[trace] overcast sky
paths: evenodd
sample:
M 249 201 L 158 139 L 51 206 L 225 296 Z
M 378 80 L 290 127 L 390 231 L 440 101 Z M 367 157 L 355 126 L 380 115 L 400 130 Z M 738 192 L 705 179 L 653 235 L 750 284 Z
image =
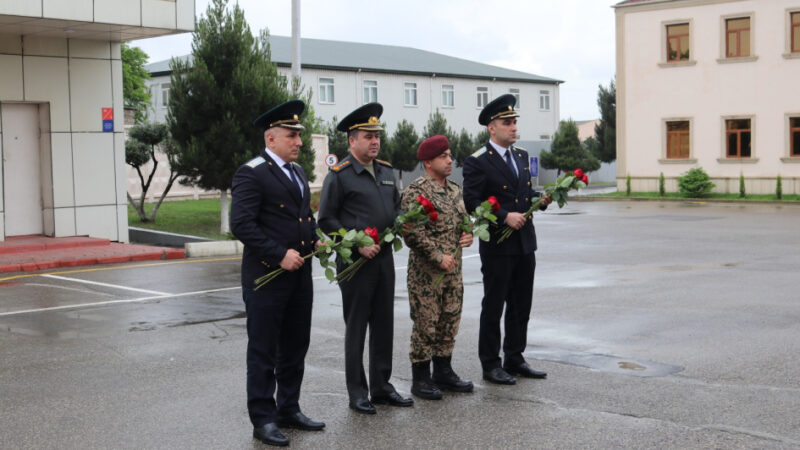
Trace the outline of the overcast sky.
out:
M 614 75 L 615 65 L 614 13 L 611 6 L 620 0 L 508 0 L 504 1 L 448 0 L 361 1 L 347 0 L 306 0 L 301 2 L 301 36 L 308 38 L 361 42 L 411 47 L 563 80 L 561 87 L 561 117 L 583 120 L 599 117 L 596 99 L 598 84 L 607 85 Z M 291 36 L 291 0 L 238 0 L 253 33 L 265 28 L 273 35 Z M 184 34 L 131 42 L 149 54 L 151 62 L 191 53 L 191 34 Z M 204 15 L 210 0 L 195 0 L 197 16 Z

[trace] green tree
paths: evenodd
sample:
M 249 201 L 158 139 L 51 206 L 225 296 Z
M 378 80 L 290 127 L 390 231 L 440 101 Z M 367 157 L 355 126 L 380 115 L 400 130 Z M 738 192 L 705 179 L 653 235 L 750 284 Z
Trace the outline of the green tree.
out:
M 129 132 L 129 137 L 126 143 L 126 163 L 134 167 L 140 179 L 141 193 L 139 200 L 135 201 L 129 193 L 127 193 L 128 200 L 136 211 L 141 222 L 155 222 L 158 209 L 177 178 L 180 164 L 176 159 L 175 145 L 170 137 L 167 124 L 142 122 L 131 128 Z M 168 181 L 149 217 L 145 211 L 144 205 L 146 197 L 159 164 L 156 156 L 158 149 L 166 155 L 170 170 Z M 146 179 L 142 171 L 143 166 L 152 160 L 152 165 Z
M 451 143 L 451 151 L 457 167 L 462 167 L 466 158 L 476 151 L 477 147 L 472 136 L 466 129 L 462 129 L 456 143 Z
M 193 36 L 191 64 L 173 58 L 169 107 L 167 120 L 177 148 L 177 159 L 186 183 L 208 190 L 219 190 L 221 205 L 221 234 L 229 231 L 229 210 L 227 194 L 233 175 L 239 166 L 254 156 L 255 152 L 264 147 L 263 129 L 252 126 L 253 119 L 265 111 L 289 99 L 290 93 L 286 77 L 279 74 L 276 65 L 272 63 L 267 30 L 262 31 L 258 38 L 254 37 L 244 18 L 244 12 L 236 2 L 228 9 L 229 0 L 212 0 L 204 16 L 198 20 Z M 310 180 L 314 180 L 313 153 L 308 135 L 320 129 L 312 108 L 307 107 L 300 119 L 307 129 L 297 162 L 303 167 Z M 310 93 L 297 95 L 309 105 Z
M 576 124 L 571 118 L 565 121 L 561 121 L 558 129 L 554 135 L 550 151 L 542 150 L 540 157 L 541 166 L 546 169 L 556 169 L 559 176 L 563 172 L 570 171 L 580 168 L 585 172 L 589 172 L 594 171 L 600 168 L 600 161 L 594 156 L 589 153 L 581 143 L 578 134 L 578 129 Z
M 691 169 L 678 179 L 679 192 L 686 197 L 697 198 L 704 196 L 715 187 L 715 184 L 711 183 L 709 176 L 701 167 Z
M 328 149 L 329 153 L 336 155 L 336 156 L 340 162 L 349 155 L 349 144 L 347 134 L 343 132 L 339 132 L 336 128 L 338 121 L 337 117 L 335 116 L 324 126 L 323 131 L 328 137 Z
M 403 189 L 402 176 L 403 171 L 413 171 L 416 167 L 419 161 L 417 160 L 416 153 L 421 140 L 416 131 L 413 124 L 404 119 L 398 124 L 397 128 L 392 136 L 389 147 L 391 151 L 391 162 L 394 168 L 400 172 L 400 188 Z
M 739 183 L 739 197 L 741 198 L 745 198 L 746 194 L 745 183 L 745 179 L 743 173 L 740 172 Z
M 490 134 L 489 133 L 488 128 L 483 128 L 476 136 L 474 142 L 474 146 L 475 150 L 485 146 L 489 142 L 490 138 Z
M 594 156 L 602 162 L 610 163 L 616 159 L 616 91 L 615 80 L 611 79 L 608 89 L 601 85 L 599 87 L 597 103 L 600 110 L 601 116 L 600 122 L 595 125 L 595 137 L 598 141 L 598 145 L 595 149 Z
M 776 180 L 776 198 L 779 200 L 783 199 L 782 198 L 782 179 L 780 174 L 778 174 Z
M 133 108 L 136 110 L 135 119 L 137 123 L 142 121 L 146 118 L 148 110 L 150 106 L 151 96 L 144 82 L 150 78 L 149 72 L 144 67 L 148 59 L 148 55 L 143 50 L 138 47 L 131 47 L 124 42 L 121 46 L 122 73 L 123 89 L 123 96 L 124 106 L 128 108 Z

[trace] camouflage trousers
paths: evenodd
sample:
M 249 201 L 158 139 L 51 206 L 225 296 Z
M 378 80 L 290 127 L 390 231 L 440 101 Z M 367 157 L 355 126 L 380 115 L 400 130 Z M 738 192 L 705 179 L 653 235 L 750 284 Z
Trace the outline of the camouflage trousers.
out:
M 410 305 L 410 315 L 413 322 L 410 346 L 410 358 L 412 363 L 428 361 L 434 356 L 446 357 L 452 354 L 461 316 L 463 300 L 463 282 L 459 264 L 456 272 L 446 274 L 440 285 L 435 287 L 433 281 L 441 272 L 441 268 L 432 271 L 419 268 L 410 268 L 408 272 L 408 289 Z

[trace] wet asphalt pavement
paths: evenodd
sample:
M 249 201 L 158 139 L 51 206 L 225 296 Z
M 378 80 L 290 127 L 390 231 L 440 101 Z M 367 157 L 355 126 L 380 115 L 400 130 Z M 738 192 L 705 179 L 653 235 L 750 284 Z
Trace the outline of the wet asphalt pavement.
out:
M 548 380 L 521 379 L 516 386 L 497 386 L 483 382 L 477 357 L 477 336 L 482 290 L 477 244 L 465 251 L 465 307 L 454 356 L 455 371 L 477 384 L 473 394 L 447 394 L 442 401 L 417 400 L 413 408 L 378 407 L 377 416 L 359 416 L 347 408 L 343 368 L 343 327 L 340 292 L 316 271 L 313 327 L 301 402 L 305 414 L 328 423 L 324 432 L 287 431 L 294 448 L 800 448 L 800 294 L 798 288 L 800 206 L 577 201 L 562 210 L 553 208 L 535 218 L 540 245 L 533 308 L 526 355 L 532 367 L 549 372 Z M 0 281 L 0 449 L 174 448 L 235 449 L 262 448 L 251 436 L 245 401 L 245 325 L 237 258 L 220 258 L 86 268 Z M 409 394 L 411 373 L 407 354 L 410 331 L 404 266 L 408 252 L 396 254 L 397 276 L 393 383 L 402 393 Z

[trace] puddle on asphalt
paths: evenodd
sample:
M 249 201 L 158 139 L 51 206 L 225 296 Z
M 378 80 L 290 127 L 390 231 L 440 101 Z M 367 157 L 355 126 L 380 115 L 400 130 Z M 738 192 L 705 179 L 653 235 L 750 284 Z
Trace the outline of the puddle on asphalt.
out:
M 537 348 L 525 352 L 525 356 L 534 359 L 568 364 L 608 373 L 644 377 L 662 377 L 683 371 L 684 367 L 643 360 L 639 360 L 611 355 L 596 354 L 563 349 L 545 348 Z
M 187 320 L 174 323 L 170 323 L 136 322 L 132 323 L 133 326 L 129 328 L 128 332 L 148 331 L 152 331 L 157 329 L 159 325 L 164 325 L 171 328 L 174 327 L 179 327 L 219 322 L 236 319 L 246 318 L 246 312 L 242 311 L 225 317 L 219 317 L 203 320 Z

